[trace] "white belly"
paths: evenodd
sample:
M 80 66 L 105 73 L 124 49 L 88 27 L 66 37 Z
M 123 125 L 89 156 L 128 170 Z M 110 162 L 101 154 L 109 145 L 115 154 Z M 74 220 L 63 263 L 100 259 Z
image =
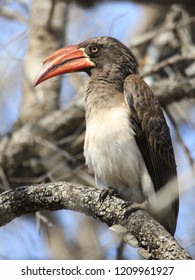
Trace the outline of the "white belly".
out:
M 91 114 L 86 123 L 86 133 L 84 149 L 84 154 L 88 167 L 95 175 L 97 182 L 98 183 L 104 186 L 116 188 L 117 190 L 125 200 L 139 201 L 143 201 L 145 196 L 142 190 L 143 179 L 147 189 L 151 187 L 151 181 L 148 174 L 140 152 L 135 141 L 134 132 L 129 121 L 128 111 L 125 106 L 121 107 L 112 108 L 108 111 L 102 109 L 98 114 Z

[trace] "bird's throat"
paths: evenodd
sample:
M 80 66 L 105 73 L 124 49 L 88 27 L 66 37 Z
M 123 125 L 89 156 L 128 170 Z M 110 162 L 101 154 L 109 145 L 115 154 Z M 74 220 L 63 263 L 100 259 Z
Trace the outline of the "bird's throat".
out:
M 113 83 L 109 83 L 103 79 L 101 78 L 97 78 L 96 76 L 96 83 L 92 77 L 91 77 L 86 88 L 85 99 L 86 119 L 89 117 L 89 114 L 97 114 L 97 112 L 102 111 L 108 111 L 118 106 L 125 106 L 124 97 L 122 90 L 113 85 Z

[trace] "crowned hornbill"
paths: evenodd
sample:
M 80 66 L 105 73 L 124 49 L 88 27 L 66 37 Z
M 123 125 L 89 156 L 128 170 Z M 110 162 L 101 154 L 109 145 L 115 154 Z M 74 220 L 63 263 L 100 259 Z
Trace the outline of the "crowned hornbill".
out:
M 88 167 L 95 175 L 96 180 L 98 184 L 115 189 L 120 196 L 126 201 L 132 201 L 140 203 L 147 199 L 150 201 L 150 194 L 155 193 L 177 176 L 175 160 L 169 129 L 162 111 L 158 102 L 148 85 L 144 81 L 138 74 L 138 65 L 136 59 L 131 51 L 124 45 L 116 39 L 109 37 L 96 37 L 87 40 L 79 44 L 63 48 L 55 52 L 44 61 L 44 65 L 35 82 L 36 85 L 54 76 L 70 72 L 83 71 L 87 73 L 90 77 L 86 90 L 85 98 L 86 114 L 86 132 L 84 148 L 84 154 Z M 154 216 L 160 221 L 169 232 L 173 235 L 175 231 L 179 205 L 177 183 L 168 186 L 169 191 L 168 196 L 173 198 L 171 202 L 164 211 Z

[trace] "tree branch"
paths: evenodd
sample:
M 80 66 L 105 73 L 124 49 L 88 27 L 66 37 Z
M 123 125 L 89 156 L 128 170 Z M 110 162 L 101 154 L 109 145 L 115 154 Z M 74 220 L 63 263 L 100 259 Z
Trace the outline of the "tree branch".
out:
M 74 105 L 70 109 L 58 110 L 47 116 L 39 120 L 36 125 L 34 124 L 28 124 L 13 132 L 12 135 L 3 138 L 0 143 L 0 166 L 8 176 L 13 176 L 16 170 L 21 167 L 23 161 L 30 159 L 30 157 L 35 156 L 39 156 L 43 147 L 39 148 L 36 144 L 40 142 L 42 138 L 47 140 L 49 139 L 52 141 L 73 133 L 80 125 L 84 119 L 84 113 L 81 109 Z
M 4 225 L 11 221 L 15 218 L 28 213 L 34 213 L 41 210 L 48 210 L 52 211 L 62 209 L 77 211 L 96 218 L 110 226 L 119 225 L 125 229 L 126 241 L 132 239 L 127 236 L 134 236 L 137 240 L 140 247 L 148 251 L 151 259 L 191 259 L 190 255 L 182 249 L 170 234 L 166 232 L 166 230 L 145 211 L 141 210 L 134 212 L 127 218 L 129 219 L 124 218 L 125 210 L 122 206 L 124 201 L 115 197 L 107 197 L 104 202 L 100 202 L 99 197 L 101 190 L 95 189 L 90 187 L 64 182 L 55 182 L 57 183 L 42 184 L 35 186 L 34 185 L 21 187 L 5 192 L 0 195 L 0 226 Z
M 161 61 L 157 64 L 153 65 L 151 69 L 142 73 L 142 77 L 148 76 L 150 75 L 158 72 L 164 68 L 168 66 L 174 65 L 179 63 L 183 65 L 184 65 L 184 62 L 188 62 L 188 61 L 192 63 L 195 59 L 195 53 L 189 53 L 191 54 L 179 55 L 175 55 L 166 59 L 165 59 Z
M 130 47 L 131 48 L 136 48 L 140 46 L 141 45 L 146 44 L 152 40 L 156 37 L 161 33 L 164 33 L 168 31 L 172 31 L 177 30 L 190 24 L 195 22 L 195 18 L 194 16 L 180 22 L 175 23 L 172 23 L 172 22 L 167 25 L 166 24 L 161 26 L 160 28 L 157 28 L 153 30 L 149 31 L 138 36 L 131 42 Z
M 2 6 L 1 8 L 0 6 L 0 15 L 6 18 L 6 19 L 15 20 L 21 21 L 22 23 L 27 24 L 28 24 L 28 19 L 21 14 L 23 13 L 17 13 L 15 10 L 14 12 L 7 8 Z
M 187 79 L 184 77 L 178 76 L 178 77 L 174 75 L 174 76 L 167 79 L 162 79 L 159 81 L 153 81 L 151 87 L 153 91 L 159 100 L 160 103 L 162 107 L 165 107 L 166 105 L 186 99 L 195 98 L 195 79 L 194 77 Z
M 41 118 L 59 108 L 60 78 L 57 77 L 43 86 L 35 87 L 32 86 L 38 71 L 42 66 L 42 61 L 50 54 L 64 45 L 65 28 L 66 24 L 65 25 L 68 9 L 68 4 L 64 1 L 47 1 L 41 2 L 37 0 L 32 1 L 31 16 L 31 31 L 28 42 L 28 51 L 25 57 L 24 64 L 24 83 L 23 81 L 24 90 L 23 99 L 20 108 L 20 118 L 17 122 L 18 126 L 29 122 L 36 123 Z

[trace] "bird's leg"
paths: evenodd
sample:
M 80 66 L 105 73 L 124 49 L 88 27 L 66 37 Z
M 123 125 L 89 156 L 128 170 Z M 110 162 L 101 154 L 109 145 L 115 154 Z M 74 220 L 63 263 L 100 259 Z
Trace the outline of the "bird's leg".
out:
M 129 201 L 127 201 L 122 204 L 122 208 L 125 209 L 125 213 L 124 215 L 126 219 L 131 213 L 132 213 L 139 210 L 146 210 L 146 212 L 149 208 L 149 204 L 148 200 L 143 201 L 145 202 L 140 203 Z
M 118 196 L 117 192 L 115 191 L 116 190 L 110 187 L 106 187 L 108 188 L 104 188 L 101 192 L 99 196 L 100 203 L 101 202 L 103 202 L 108 195 L 110 197 L 114 195 L 117 196 Z

